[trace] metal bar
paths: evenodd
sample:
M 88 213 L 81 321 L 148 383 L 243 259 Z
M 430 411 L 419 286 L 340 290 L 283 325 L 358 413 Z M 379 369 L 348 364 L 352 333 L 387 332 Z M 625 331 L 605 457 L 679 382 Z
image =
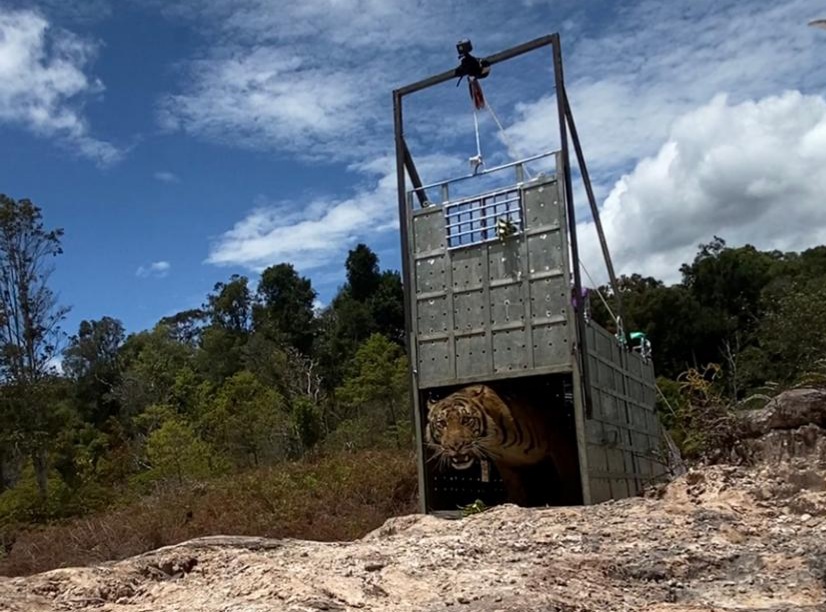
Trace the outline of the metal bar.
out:
M 581 369 L 583 388 L 583 396 L 586 418 L 590 418 L 592 410 L 592 401 L 590 389 L 590 380 L 588 368 L 586 332 L 582 299 L 581 282 L 575 212 L 574 206 L 566 124 L 564 81 L 560 40 L 558 34 L 552 34 L 552 49 L 560 138 L 560 160 L 562 167 L 564 189 L 569 227 L 569 234 L 572 256 L 572 264 L 574 280 L 574 289 L 577 303 L 577 307 L 574 313 L 577 332 L 577 343 L 578 359 Z
M 449 228 L 461 223 L 466 223 L 483 220 L 502 214 L 508 214 L 517 210 L 518 206 L 516 207 L 510 207 L 499 213 L 495 212 L 484 215 L 477 216 L 464 221 L 453 221 L 446 226 Z M 472 214 L 482 211 L 493 206 L 493 203 L 486 206 L 482 206 L 468 210 L 449 213 L 445 215 L 446 218 Z M 507 205 L 514 203 L 519 203 L 519 197 L 506 200 L 500 202 L 496 202 L 496 206 Z
M 447 234 L 447 239 L 452 239 L 467 235 L 476 233 L 491 232 L 495 232 L 495 227 L 481 227 Z M 518 216 L 515 218 L 510 217 L 510 215 L 515 215 L 520 211 L 511 211 L 503 214 L 509 216 L 509 220 L 517 223 L 521 223 L 522 219 Z M 473 221 L 467 221 L 458 223 L 450 227 L 455 227 L 479 221 L 475 220 Z M 495 234 L 492 238 L 483 239 L 482 241 L 495 238 Z M 464 246 L 471 246 L 469 245 L 461 245 Z
M 425 207 L 427 200 L 427 196 L 422 186 L 422 182 L 415 165 L 405 140 L 403 134 L 399 134 L 403 146 L 404 164 L 406 168 L 415 192 L 419 200 L 421 206 Z
M 485 175 L 522 164 L 554 155 L 557 151 L 547 151 L 523 159 L 514 161 L 492 168 L 468 175 L 436 182 L 418 187 L 418 189 L 428 189 L 461 181 Z
M 622 300 L 604 232 L 598 208 L 593 191 L 587 167 L 566 91 L 563 90 L 563 98 L 572 141 L 576 154 L 581 176 L 584 183 L 592 215 L 596 228 L 606 266 L 609 276 L 610 283 L 617 301 L 617 310 L 620 320 L 624 321 Z
M 555 35 L 546 35 L 487 57 L 483 58 L 492 65 L 504 61 L 508 60 L 541 47 L 551 44 Z M 402 87 L 394 91 L 394 95 L 401 97 L 425 89 L 452 79 L 457 77 L 456 68 Z
M 476 223 L 480 223 L 496 216 L 508 216 L 509 220 L 520 222 L 522 221 L 521 210 L 517 208 L 514 208 L 503 212 L 461 221 L 462 220 L 454 222 L 446 226 L 447 231 L 458 227 L 461 231 L 461 226 Z M 449 233 L 448 236 L 450 238 L 467 233 L 482 231 L 484 229 L 489 231 L 495 229 L 495 227 L 481 227 L 472 228 L 463 232 Z M 517 215 L 514 220 L 513 215 Z
M 417 353 L 412 330 L 412 308 L 411 299 L 415 298 L 415 289 L 412 285 L 408 231 L 409 208 L 407 204 L 405 184 L 405 155 L 406 147 L 403 137 L 403 120 L 402 97 L 394 92 L 393 97 L 396 163 L 398 205 L 399 213 L 402 273 L 404 298 L 405 330 L 410 367 L 410 402 L 415 429 L 417 445 L 417 462 L 420 505 L 422 512 L 426 513 L 427 507 L 422 423 L 416 372 L 417 364 Z
M 469 196 L 461 199 L 446 203 L 446 208 L 452 208 L 456 206 L 492 198 L 494 198 L 512 193 L 518 192 L 519 189 L 512 186 L 503 188 L 478 195 Z
M 444 208 L 452 212 L 445 212 L 445 217 L 452 217 L 461 215 L 474 213 L 480 211 L 501 206 L 506 206 L 515 203 L 520 203 L 518 192 L 515 197 L 502 200 L 496 200 L 485 202 L 491 198 L 487 197 L 480 199 L 476 198 L 472 200 L 468 200 L 458 203 L 448 203 Z M 479 206 L 460 211 L 452 211 L 452 209 L 461 206 L 473 205 L 478 202 Z

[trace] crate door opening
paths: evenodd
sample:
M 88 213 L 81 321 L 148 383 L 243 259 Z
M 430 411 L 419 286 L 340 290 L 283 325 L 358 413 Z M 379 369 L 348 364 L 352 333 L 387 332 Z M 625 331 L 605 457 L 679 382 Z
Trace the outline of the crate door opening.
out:
M 459 386 L 443 387 L 422 392 L 420 400 L 422 422 L 427 425 L 423 451 L 428 511 L 453 510 L 479 499 L 489 506 L 507 502 L 524 506 L 577 505 L 583 503 L 569 375 L 518 378 Z

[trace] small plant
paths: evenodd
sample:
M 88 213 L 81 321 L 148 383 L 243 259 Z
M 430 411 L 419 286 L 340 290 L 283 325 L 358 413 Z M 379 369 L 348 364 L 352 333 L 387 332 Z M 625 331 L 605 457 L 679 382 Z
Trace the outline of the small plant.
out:
M 731 448 L 731 444 L 737 436 L 737 422 L 731 404 L 722 396 L 718 379 L 722 370 L 718 364 L 710 363 L 703 368 L 691 368 L 679 376 L 677 381 L 680 386 L 680 392 L 686 403 L 681 409 L 679 417 L 680 425 L 684 435 L 681 445 L 684 456 L 708 460 L 714 460 Z
M 476 499 L 473 503 L 463 506 L 459 506 L 463 517 L 467 517 L 474 514 L 478 514 L 483 512 L 489 508 L 485 504 L 482 500 Z
M 822 358 L 815 361 L 811 369 L 803 373 L 799 378 L 795 387 L 826 387 L 826 358 Z

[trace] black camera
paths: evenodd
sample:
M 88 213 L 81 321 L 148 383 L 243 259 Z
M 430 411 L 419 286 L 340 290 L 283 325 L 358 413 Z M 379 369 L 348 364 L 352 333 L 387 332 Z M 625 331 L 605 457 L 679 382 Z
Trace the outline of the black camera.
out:
M 460 58 L 469 54 L 473 49 L 471 41 L 467 39 L 463 39 L 458 42 L 456 46 L 458 54 Z
M 467 76 L 479 79 L 485 78 L 490 72 L 490 65 L 488 61 L 474 57 L 471 53 L 473 48 L 471 41 L 467 39 L 463 39 L 458 42 L 456 46 L 457 52 L 459 53 L 460 65 L 455 69 L 454 73 L 458 76 L 460 82 L 462 77 Z

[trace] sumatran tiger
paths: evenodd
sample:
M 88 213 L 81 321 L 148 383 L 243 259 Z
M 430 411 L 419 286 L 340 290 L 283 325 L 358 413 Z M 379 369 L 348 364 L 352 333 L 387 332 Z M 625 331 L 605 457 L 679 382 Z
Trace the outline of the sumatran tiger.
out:
M 456 470 L 467 470 L 477 461 L 492 460 L 501 476 L 510 502 L 520 505 L 530 505 L 530 493 L 523 477 L 527 469 L 550 461 L 554 468 L 561 490 L 556 497 L 560 502 L 570 504 L 579 503 L 581 497 L 576 449 L 572 441 L 546 418 L 547 412 L 513 397 L 506 401 L 489 386 L 479 384 L 463 388 L 438 401 L 429 401 L 425 440 L 441 466 L 448 465 Z

